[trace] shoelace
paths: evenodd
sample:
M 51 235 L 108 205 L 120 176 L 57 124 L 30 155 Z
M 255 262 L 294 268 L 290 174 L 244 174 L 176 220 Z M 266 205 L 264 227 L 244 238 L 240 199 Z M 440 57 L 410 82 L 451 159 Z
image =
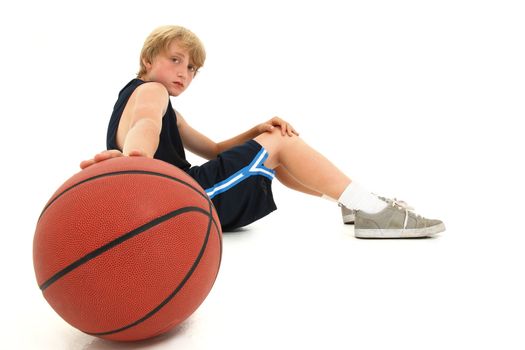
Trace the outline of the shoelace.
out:
M 408 205 L 405 201 L 399 200 L 396 198 L 390 200 L 393 206 L 395 206 L 399 207 L 408 211 L 414 211 L 414 208 Z
M 408 205 L 405 201 L 399 200 L 396 198 L 391 199 L 382 197 L 378 197 L 380 198 L 391 204 L 392 206 L 405 211 L 405 216 L 403 225 L 403 229 L 406 229 L 408 221 L 409 213 L 410 212 L 411 212 L 418 217 L 421 216 L 414 212 L 414 208 Z
M 406 228 L 408 222 L 409 212 L 411 212 L 418 217 L 420 217 L 420 215 L 414 212 L 415 209 L 406 202 L 402 200 L 398 200 L 397 198 L 393 198 L 393 199 L 375 195 L 380 199 L 397 208 L 405 211 L 405 216 L 403 225 L 403 229 L 407 229 Z M 337 203 L 340 207 L 344 207 L 341 203 Z

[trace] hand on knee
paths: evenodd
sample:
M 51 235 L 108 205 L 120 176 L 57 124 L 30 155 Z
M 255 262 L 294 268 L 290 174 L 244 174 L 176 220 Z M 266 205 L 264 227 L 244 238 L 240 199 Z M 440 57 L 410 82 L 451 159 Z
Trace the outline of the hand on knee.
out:
M 282 136 L 291 136 L 295 135 L 298 136 L 299 134 L 293 127 L 292 125 L 282 119 L 278 117 L 274 117 L 268 121 L 259 125 L 259 129 L 264 131 L 265 132 L 272 132 L 276 130 L 278 128 Z

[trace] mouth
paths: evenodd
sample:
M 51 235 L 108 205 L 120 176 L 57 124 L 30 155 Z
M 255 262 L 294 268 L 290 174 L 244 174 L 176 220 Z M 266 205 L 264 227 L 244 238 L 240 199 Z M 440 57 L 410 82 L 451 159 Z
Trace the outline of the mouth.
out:
M 180 88 L 184 88 L 184 84 L 181 82 L 173 82 L 174 85 Z

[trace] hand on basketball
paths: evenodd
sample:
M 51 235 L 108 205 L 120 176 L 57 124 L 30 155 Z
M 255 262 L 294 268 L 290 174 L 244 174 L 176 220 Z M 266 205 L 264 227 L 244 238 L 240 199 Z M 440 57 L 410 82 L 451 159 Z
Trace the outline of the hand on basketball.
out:
M 84 169 L 96 163 L 113 158 L 125 156 L 121 151 L 117 150 L 107 150 L 101 152 L 97 154 L 91 159 L 82 161 L 80 164 L 80 169 Z M 144 152 L 137 150 L 134 150 L 130 151 L 129 156 L 145 156 Z
M 282 136 L 288 135 L 289 136 L 295 135 L 298 136 L 299 134 L 289 123 L 278 117 L 274 117 L 268 121 L 259 125 L 259 130 L 261 133 L 266 132 L 270 132 L 276 127 L 280 127 Z

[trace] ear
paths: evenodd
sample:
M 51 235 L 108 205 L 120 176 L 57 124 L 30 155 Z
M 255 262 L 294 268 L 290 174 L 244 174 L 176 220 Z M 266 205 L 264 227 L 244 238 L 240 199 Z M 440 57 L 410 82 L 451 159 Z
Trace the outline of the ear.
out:
M 145 58 L 143 58 L 142 61 L 143 64 L 146 68 L 148 70 L 151 68 L 152 64 L 150 61 Z

